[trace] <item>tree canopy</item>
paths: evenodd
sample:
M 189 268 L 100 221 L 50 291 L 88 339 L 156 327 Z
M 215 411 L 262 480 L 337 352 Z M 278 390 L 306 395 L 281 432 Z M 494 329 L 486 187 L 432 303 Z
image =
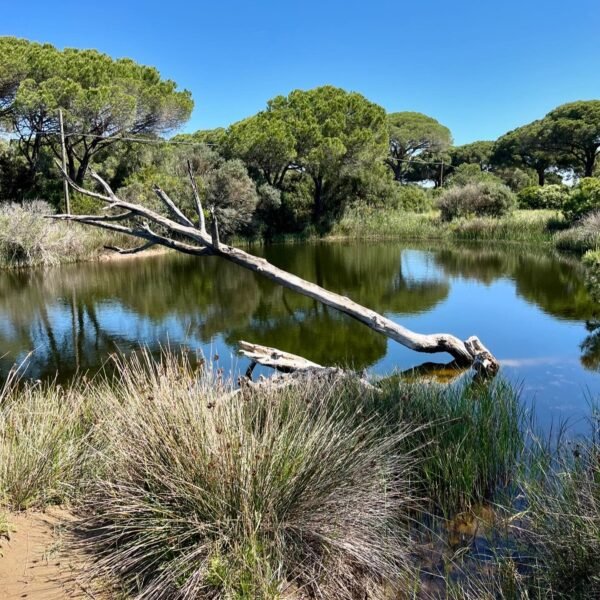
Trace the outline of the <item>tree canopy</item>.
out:
M 591 100 L 573 102 L 561 105 L 547 114 L 542 121 L 543 131 L 540 139 L 544 148 L 561 154 L 560 162 L 561 166 L 573 168 L 577 173 L 586 177 L 591 177 L 594 173 L 597 158 L 600 151 L 600 100 Z
M 523 167 L 532 169 L 537 173 L 539 185 L 544 185 L 546 171 L 557 163 L 556 158 L 557 154 L 544 147 L 543 141 L 545 125 L 543 121 L 538 120 L 511 131 L 500 137 L 494 145 L 492 160 L 495 164 L 501 165 Z
M 389 156 L 386 162 L 392 170 L 397 181 L 403 181 L 411 168 L 411 160 L 418 158 L 424 161 L 431 161 L 436 159 L 452 145 L 452 138 L 450 130 L 433 118 L 418 112 L 396 112 L 387 115 L 387 119 L 389 131 Z
M 494 141 L 477 141 L 451 148 L 450 151 L 452 166 L 456 167 L 466 163 L 471 164 L 477 164 L 483 172 L 491 170 L 493 161 L 492 160 L 494 145 Z
M 252 168 L 260 172 L 267 183 L 279 187 L 284 187 L 286 173 L 293 171 L 302 178 L 309 177 L 313 186 L 312 221 L 318 224 L 327 214 L 338 210 L 343 199 L 342 185 L 362 170 L 377 163 L 387 152 L 387 129 L 384 110 L 359 94 L 331 86 L 323 86 L 308 91 L 294 90 L 287 96 L 278 96 L 269 101 L 266 110 L 230 127 L 228 146 L 235 156 L 242 158 Z
M 18 138 L 19 146 L 32 174 L 37 169 L 43 147 L 49 148 L 56 156 L 60 156 L 60 148 L 58 111 L 62 109 L 64 116 L 68 170 L 70 177 L 80 183 L 94 155 L 123 135 L 141 135 L 154 136 L 168 132 L 179 126 L 189 118 L 193 105 L 190 92 L 178 90 L 175 82 L 163 79 L 155 68 L 140 65 L 129 59 L 115 59 L 94 50 L 57 49 L 50 45 L 31 42 L 4 36 L 0 40 L 0 105 L 2 112 L 1 128 Z

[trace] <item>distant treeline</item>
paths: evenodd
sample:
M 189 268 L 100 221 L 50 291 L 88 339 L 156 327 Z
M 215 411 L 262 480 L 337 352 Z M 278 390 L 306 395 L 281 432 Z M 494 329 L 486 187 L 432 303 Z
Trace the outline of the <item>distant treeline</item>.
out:
M 526 189 L 524 205 L 546 202 L 530 187 L 562 183 L 565 175 L 573 179 L 595 177 L 600 143 L 600 100 L 577 101 L 557 107 L 543 118 L 509 132 L 498 139 L 454 146 L 450 130 L 433 118 L 417 112 L 389 113 L 360 94 L 329 86 L 297 91 L 269 100 L 264 110 L 229 127 L 168 137 L 189 119 L 194 104 L 189 92 L 162 78 L 155 68 L 140 65 L 129 59 L 113 59 L 94 50 L 59 49 L 11 37 L 0 37 L 0 47 L 0 155 L 0 201 L 46 200 L 58 208 L 62 200 L 60 176 L 54 160 L 61 157 L 59 110 L 63 113 L 68 173 L 79 184 L 91 165 L 125 196 L 153 203 L 151 185 L 157 183 L 184 202 L 192 200 L 185 167 L 189 159 L 207 204 L 215 204 L 221 211 L 224 232 L 276 233 L 326 229 L 339 218 L 349 203 L 422 210 L 430 206 L 438 188 L 484 181 L 507 185 L 514 193 Z M 75 197 L 73 206 L 78 212 L 92 209 L 85 200 Z

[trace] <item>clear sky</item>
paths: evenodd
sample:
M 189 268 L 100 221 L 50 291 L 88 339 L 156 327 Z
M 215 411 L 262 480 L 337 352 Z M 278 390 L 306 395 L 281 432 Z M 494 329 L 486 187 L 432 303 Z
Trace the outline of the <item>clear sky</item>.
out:
M 162 74 L 192 92 L 196 105 L 186 131 L 224 126 L 261 110 L 269 98 L 296 89 L 331 84 L 359 92 L 391 111 L 416 110 L 433 116 L 452 129 L 456 143 L 495 138 L 506 131 L 541 116 L 560 103 L 580 99 L 600 98 L 600 0 L 503 0 L 407 1 L 304 0 L 300 2 L 218 0 L 194 2 L 190 0 L 103 0 L 95 3 L 88 0 L 30 0 L 19 2 L 4 0 L 0 11 L 0 33 L 46 42 L 62 47 L 96 48 L 115 57 L 130 57 L 142 63 L 156 66 Z

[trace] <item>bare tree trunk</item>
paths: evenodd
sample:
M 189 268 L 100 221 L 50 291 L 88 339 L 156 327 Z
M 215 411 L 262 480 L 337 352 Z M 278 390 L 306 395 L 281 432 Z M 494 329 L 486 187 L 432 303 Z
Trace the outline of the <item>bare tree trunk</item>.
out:
M 423 334 L 413 332 L 388 318 L 349 299 L 274 266 L 265 259 L 257 257 L 242 250 L 219 242 L 217 231 L 211 235 L 192 224 L 175 206 L 165 192 L 157 187 L 153 188 L 175 219 L 168 218 L 141 205 L 121 200 L 116 196 L 107 183 L 96 174 L 91 172 L 93 178 L 104 187 L 106 195 L 85 189 L 75 183 L 63 172 L 75 190 L 106 203 L 111 207 L 126 211 L 116 215 L 56 215 L 51 218 L 74 221 L 123 233 L 190 254 L 201 255 L 213 254 L 259 274 L 281 285 L 336 309 L 363 323 L 372 329 L 415 351 L 427 353 L 448 352 L 461 366 L 474 365 L 480 372 L 495 373 L 498 369 L 498 362 L 475 336 L 463 341 L 452 335 L 443 333 Z M 148 221 L 160 227 L 162 232 L 158 233 L 149 228 Z M 116 221 L 130 221 L 130 226 L 122 225 Z

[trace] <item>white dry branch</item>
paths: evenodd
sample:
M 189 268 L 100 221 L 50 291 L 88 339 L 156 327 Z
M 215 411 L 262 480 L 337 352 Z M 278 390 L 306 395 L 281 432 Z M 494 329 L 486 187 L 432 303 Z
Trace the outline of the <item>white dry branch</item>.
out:
M 104 210 L 121 210 L 118 215 L 52 215 L 51 218 L 76 222 L 125 234 L 142 239 L 145 244 L 134 250 L 113 249 L 120 252 L 132 253 L 153 245 L 161 245 L 188 254 L 199 256 L 214 255 L 257 273 L 281 285 L 338 310 L 361 322 L 370 328 L 407 347 L 418 352 L 429 353 L 448 352 L 458 366 L 473 366 L 480 374 L 491 375 L 497 373 L 499 362 L 475 336 L 463 341 L 453 335 L 444 333 L 424 334 L 413 332 L 388 318 L 345 297 L 283 270 L 263 259 L 220 241 L 215 212 L 212 207 L 211 235 L 206 230 L 201 202 L 190 168 L 190 173 L 199 220 L 197 226 L 181 211 L 164 190 L 157 186 L 153 188 L 159 199 L 164 203 L 171 218 L 158 213 L 140 204 L 127 201 L 118 197 L 107 183 L 95 171 L 89 170 L 90 175 L 105 192 L 101 193 L 80 186 L 70 179 L 65 171 L 60 169 L 73 190 L 106 204 Z

